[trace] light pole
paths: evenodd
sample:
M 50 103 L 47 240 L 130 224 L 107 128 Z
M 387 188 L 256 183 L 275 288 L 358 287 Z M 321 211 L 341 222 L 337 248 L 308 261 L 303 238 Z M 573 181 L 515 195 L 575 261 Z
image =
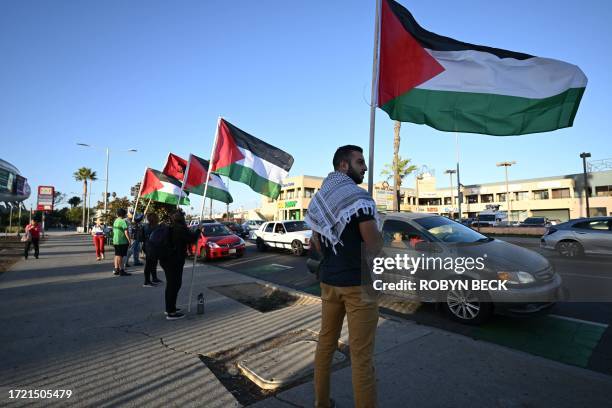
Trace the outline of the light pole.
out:
M 106 155 L 105 182 L 104 205 L 104 214 L 106 215 L 107 211 L 108 195 L 109 169 L 109 162 L 110 148 L 106 147 L 107 148 L 101 148 L 91 145 L 84 143 L 77 142 L 76 144 L 83 147 L 89 147 L 98 150 L 105 150 Z M 136 152 L 138 150 L 133 148 L 125 151 L 127 152 Z
M 509 194 L 508 179 L 508 167 L 512 166 L 512 165 L 516 164 L 516 161 L 510 161 L 512 162 L 505 161 L 507 162 L 500 162 L 495 165 L 498 167 L 504 167 L 505 169 L 505 175 L 506 193 L 507 211 L 507 215 L 508 223 L 512 222 L 511 221 L 510 200 Z
M 451 209 L 450 213 L 451 219 L 454 219 L 454 203 L 453 184 L 453 176 L 456 172 L 457 171 L 453 169 L 445 170 L 445 174 L 449 174 L 450 176 L 450 185 L 451 205 Z
M 586 199 L 586 217 L 590 216 L 589 194 L 588 178 L 587 175 L 586 162 L 586 158 L 592 157 L 590 156 L 592 155 L 588 152 L 584 152 L 580 154 L 580 158 L 582 158 L 583 162 L 583 166 L 584 188 L 584 192 Z

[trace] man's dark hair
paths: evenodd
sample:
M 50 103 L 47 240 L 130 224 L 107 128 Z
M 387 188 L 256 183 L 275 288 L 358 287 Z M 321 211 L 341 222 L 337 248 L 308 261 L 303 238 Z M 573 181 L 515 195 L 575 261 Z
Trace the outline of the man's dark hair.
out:
M 171 214 L 171 219 L 173 224 L 186 224 L 184 212 L 180 209 L 178 209 Z
M 356 152 L 363 153 L 363 149 L 361 147 L 354 145 L 346 145 L 338 148 L 335 153 L 333 157 L 333 161 L 332 161 L 334 169 L 338 169 L 342 161 L 350 162 L 352 152 Z
M 124 218 L 127 214 L 127 211 L 123 208 L 119 208 L 116 213 L 118 217 Z

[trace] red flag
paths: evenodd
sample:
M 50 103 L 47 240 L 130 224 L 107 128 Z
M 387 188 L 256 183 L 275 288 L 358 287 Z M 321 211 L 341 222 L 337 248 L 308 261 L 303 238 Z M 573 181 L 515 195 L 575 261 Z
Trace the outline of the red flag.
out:
M 169 153 L 168 157 L 167 162 L 162 172 L 167 175 L 175 178 L 182 182 L 184 177 L 184 173 L 187 166 L 187 161 L 184 159 L 174 154 Z

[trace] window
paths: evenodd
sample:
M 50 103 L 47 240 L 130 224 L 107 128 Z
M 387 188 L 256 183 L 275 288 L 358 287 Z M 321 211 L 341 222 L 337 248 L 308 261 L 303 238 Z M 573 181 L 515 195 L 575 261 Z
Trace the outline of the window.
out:
M 266 227 L 265 228 L 265 232 L 273 232 L 274 228 L 274 223 L 268 223 Z
M 591 230 L 604 231 L 609 231 L 610 229 L 609 225 L 609 221 L 605 220 L 595 220 L 597 221 L 593 221 L 581 222 L 573 225 L 574 228 Z
M 515 200 L 518 201 L 524 201 L 529 199 L 528 191 L 519 191 L 514 193 L 515 195 Z
M 612 185 L 609 185 L 605 186 L 599 186 L 595 187 L 595 193 L 597 197 L 601 197 L 612 196 Z
M 497 196 L 497 202 L 505 202 L 506 200 L 506 193 L 498 193 Z
M 286 193 L 286 199 L 292 199 L 294 196 L 294 190 L 288 190 Z
M 417 242 L 427 241 L 426 237 L 419 231 L 409 223 L 397 220 L 387 220 L 383 226 L 383 239 L 385 247 L 390 247 L 403 249 L 410 248 L 414 248 Z
M 288 222 L 284 223 L 284 225 L 287 231 L 290 232 L 303 231 L 308 230 L 310 229 L 307 224 L 303 221 L 294 221 L 292 222 Z
M 534 190 L 533 193 L 533 199 L 536 200 L 545 200 L 549 199 L 549 195 L 548 190 Z
M 420 218 L 413 220 L 419 225 L 424 228 L 431 234 L 441 241 L 449 243 L 466 243 L 489 242 L 491 239 L 457 222 L 448 219 L 444 217 L 434 216 L 429 217 Z
M 314 194 L 315 189 L 313 188 L 304 188 L 304 197 L 307 198 L 311 198 Z
M 467 195 L 466 197 L 467 203 L 478 203 L 478 195 Z
M 452 198 L 450 197 L 444 197 L 444 205 L 451 205 L 452 203 Z
M 570 198 L 570 192 L 569 188 L 561 188 L 557 189 L 552 189 L 552 199 Z
M 482 194 L 481 197 L 481 203 L 491 203 L 494 201 L 493 198 L 493 194 Z
M 283 234 L 285 233 L 285 229 L 282 223 L 276 223 L 275 230 L 274 228 L 274 233 L 278 233 Z
M 419 205 L 441 205 L 441 198 L 419 198 Z
M 285 195 L 285 191 L 281 191 L 278 197 L 279 200 L 284 200 Z

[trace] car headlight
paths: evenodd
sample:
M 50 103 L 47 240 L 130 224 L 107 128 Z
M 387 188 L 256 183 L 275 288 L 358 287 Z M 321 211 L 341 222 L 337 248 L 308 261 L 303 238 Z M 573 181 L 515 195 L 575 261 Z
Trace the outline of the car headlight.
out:
M 239 243 L 240 245 L 244 245 L 245 243 L 245 241 L 241 238 L 239 238 Z
M 510 284 L 527 284 L 532 283 L 536 280 L 530 273 L 522 271 L 500 271 L 497 273 L 499 280 L 506 281 Z
M 208 244 L 207 245 L 211 248 L 220 248 L 220 246 L 214 242 L 210 241 L 206 243 Z

